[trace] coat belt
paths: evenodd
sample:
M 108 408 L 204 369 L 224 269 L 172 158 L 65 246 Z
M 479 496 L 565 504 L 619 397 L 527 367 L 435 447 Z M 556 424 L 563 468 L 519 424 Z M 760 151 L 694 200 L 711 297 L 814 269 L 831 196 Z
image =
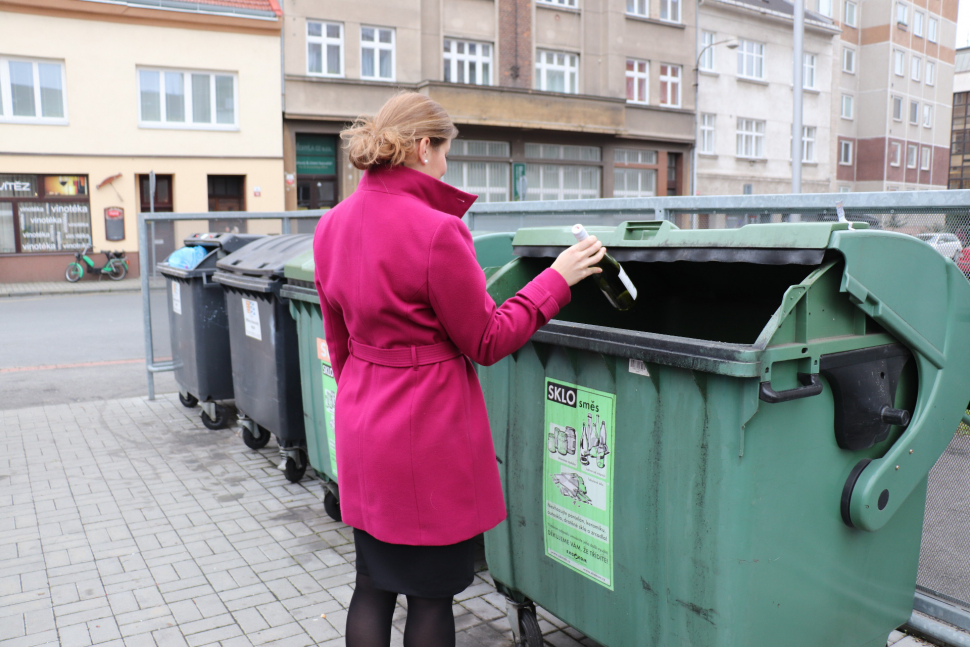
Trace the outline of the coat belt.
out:
M 439 363 L 458 357 L 463 354 L 452 341 L 448 340 L 431 345 L 417 346 L 412 346 L 405 348 L 385 349 L 368 346 L 350 339 L 349 348 L 351 355 L 366 362 L 387 367 L 404 368 L 410 367 L 416 370 L 421 366 Z

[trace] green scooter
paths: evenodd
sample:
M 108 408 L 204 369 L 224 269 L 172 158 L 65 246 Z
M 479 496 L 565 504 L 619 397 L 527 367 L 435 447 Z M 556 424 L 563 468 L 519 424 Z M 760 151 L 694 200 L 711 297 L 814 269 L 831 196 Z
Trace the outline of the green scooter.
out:
M 66 280 L 73 283 L 79 281 L 83 276 L 86 270 L 93 275 L 106 275 L 113 280 L 120 280 L 125 278 L 129 268 L 124 251 L 104 251 L 108 263 L 101 267 L 96 267 L 92 259 L 87 255 L 88 251 L 93 249 L 87 245 L 81 252 L 75 252 L 75 261 L 69 264 L 65 273 Z

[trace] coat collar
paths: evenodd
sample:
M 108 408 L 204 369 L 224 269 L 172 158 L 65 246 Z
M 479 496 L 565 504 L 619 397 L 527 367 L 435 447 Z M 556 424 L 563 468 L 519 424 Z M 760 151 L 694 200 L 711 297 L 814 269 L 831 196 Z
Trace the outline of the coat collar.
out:
M 433 209 L 459 217 L 464 215 L 478 196 L 460 190 L 419 171 L 400 165 L 388 167 L 376 167 L 364 172 L 358 187 L 360 190 L 411 196 L 416 198 Z

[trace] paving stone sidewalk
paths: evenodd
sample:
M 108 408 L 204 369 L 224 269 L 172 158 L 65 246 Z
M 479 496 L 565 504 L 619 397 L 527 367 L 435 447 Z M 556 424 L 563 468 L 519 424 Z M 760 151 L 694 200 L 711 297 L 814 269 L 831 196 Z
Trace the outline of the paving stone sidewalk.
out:
M 141 290 L 139 278 L 127 278 L 120 281 L 114 281 L 106 278 L 101 280 L 94 278 L 83 278 L 76 283 L 70 283 L 66 281 L 9 283 L 0 283 L 0 298 L 20 296 L 37 296 L 115 292 L 137 292 Z
M 311 478 L 292 485 L 275 466 L 279 458 L 272 446 L 258 452 L 247 449 L 232 430 L 209 431 L 199 424 L 198 410 L 183 409 L 174 393 L 152 402 L 135 398 L 0 411 L 0 647 L 34 647 L 38 645 L 136 647 L 341 646 L 354 577 L 354 550 L 350 528 L 329 519 L 322 506 L 322 483 Z M 461 647 L 509 646 L 511 639 L 502 596 L 495 591 L 487 571 L 481 572 L 453 606 Z M 548 644 L 558 647 L 594 646 L 593 642 L 541 611 L 541 626 Z M 403 645 L 404 606 L 396 614 L 392 645 Z

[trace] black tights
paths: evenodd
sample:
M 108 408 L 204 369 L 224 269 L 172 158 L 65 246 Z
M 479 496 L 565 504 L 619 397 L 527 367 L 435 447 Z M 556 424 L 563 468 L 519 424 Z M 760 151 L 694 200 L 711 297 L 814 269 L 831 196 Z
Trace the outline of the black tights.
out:
M 346 647 L 389 647 L 393 614 L 398 594 L 375 588 L 370 577 L 357 573 L 356 583 L 347 618 Z M 455 628 L 451 598 L 423 598 L 407 595 L 408 609 L 404 635 L 404 647 L 455 647 Z

